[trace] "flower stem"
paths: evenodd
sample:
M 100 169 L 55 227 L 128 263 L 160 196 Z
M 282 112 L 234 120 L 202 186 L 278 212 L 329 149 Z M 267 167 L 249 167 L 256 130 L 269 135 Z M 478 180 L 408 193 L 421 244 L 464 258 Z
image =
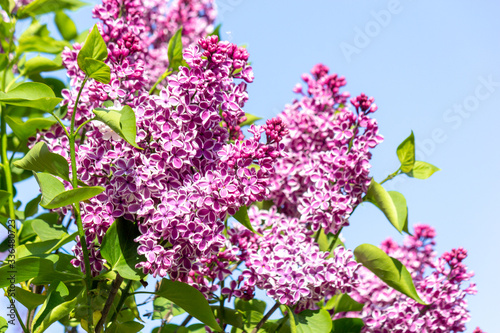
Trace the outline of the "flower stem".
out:
M 386 183 L 384 182 L 391 180 L 395 177 L 400 174 L 401 168 L 400 168 L 393 173 L 389 175 L 382 181 L 381 180 L 380 184 Z
M 152 95 L 156 89 L 157 85 L 162 82 L 165 78 L 173 72 L 172 70 L 167 69 L 160 77 L 149 91 L 149 95 Z
M 0 109 L 1 115 L 1 160 L 4 171 L 6 186 L 7 191 L 11 194 L 8 201 L 8 213 L 10 218 L 14 220 L 16 219 L 15 212 L 13 188 L 13 184 L 11 170 L 9 160 L 7 154 L 7 133 L 5 115 L 6 117 L 6 107 Z M 18 243 L 17 231 L 16 234 L 16 248 L 19 244 Z
M 91 306 L 91 295 L 90 291 L 92 286 L 92 280 L 90 264 L 89 253 L 87 246 L 85 234 L 81 218 L 80 203 L 74 204 L 75 218 L 82 248 L 86 278 L 86 283 L 88 306 L 88 326 L 89 332 L 93 332 L 93 318 Z M 77 133 L 75 131 L 75 122 L 78 103 L 83 89 L 89 77 L 85 77 L 80 87 L 75 103 L 71 120 L 70 134 L 69 139 L 71 160 L 72 176 L 72 185 L 75 190 L 78 186 L 78 182 L 76 160 L 76 153 L 75 138 Z

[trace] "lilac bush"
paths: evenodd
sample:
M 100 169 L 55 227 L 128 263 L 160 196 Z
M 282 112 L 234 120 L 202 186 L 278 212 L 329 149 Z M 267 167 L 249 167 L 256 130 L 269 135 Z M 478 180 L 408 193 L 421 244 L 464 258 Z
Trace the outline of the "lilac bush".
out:
M 219 39 L 215 3 L 211 0 L 104 0 L 91 11 L 98 22 L 91 31 L 80 34 L 64 11 L 82 6 L 77 0 L 54 2 L 36 1 L 1 1 L 0 57 L 2 161 L 1 216 L 20 223 L 9 243 L 17 250 L 17 262 L 7 259 L 0 269 L 0 278 L 11 303 L 17 301 L 28 309 L 25 321 L 14 307 L 12 321 L 0 321 L 0 327 L 19 321 L 24 332 L 44 332 L 57 321 L 72 333 L 79 327 L 88 332 L 140 332 L 142 317 L 162 320 L 155 332 L 227 332 L 343 332 L 348 329 L 354 332 L 463 332 L 470 317 L 465 297 L 476 293 L 475 283 L 465 284 L 474 276 L 463 263 L 468 251 L 459 247 L 436 258 L 434 228 L 415 224 L 412 235 L 408 227 L 406 201 L 401 193 L 385 190 L 382 184 L 401 174 L 425 180 L 439 169 L 428 163 L 415 160 L 414 133 L 396 149 L 401 167 L 378 184 L 370 174 L 372 150 L 383 141 L 374 113 L 378 109 L 373 97 L 362 93 L 352 98 L 343 88 L 347 80 L 318 63 L 292 90 L 298 95 L 277 117 L 255 126 L 256 117 L 244 112 L 248 84 L 255 80 L 247 48 Z M 342 241 L 341 232 L 358 206 L 365 201 L 376 205 L 400 233 L 408 233 L 402 246 L 390 238 L 378 248 L 365 243 L 351 250 Z M 20 212 L 14 200 L 14 183 L 34 175 L 42 192 Z M 55 40 L 35 18 L 55 11 L 55 22 L 64 40 Z M 42 76 L 40 72 L 64 68 L 70 85 Z M 16 21 L 33 17 L 31 27 L 17 40 L 14 33 Z M 261 290 L 276 302 L 268 311 L 256 290 Z M 24 273 L 9 286 L 8 270 L 15 268 Z M 181 325 L 171 323 L 172 317 L 188 312 Z M 139 306 L 147 304 L 153 311 L 140 317 Z M 140 305 L 135 301 L 138 293 L 152 296 Z M 32 53 L 55 54 L 50 60 Z M 154 291 L 142 289 L 154 280 Z M 193 317 L 202 323 L 187 326 Z M 29 65 L 20 58 L 34 58 Z M 48 210 L 38 214 L 38 205 Z M 269 319 L 279 309 L 278 319 Z

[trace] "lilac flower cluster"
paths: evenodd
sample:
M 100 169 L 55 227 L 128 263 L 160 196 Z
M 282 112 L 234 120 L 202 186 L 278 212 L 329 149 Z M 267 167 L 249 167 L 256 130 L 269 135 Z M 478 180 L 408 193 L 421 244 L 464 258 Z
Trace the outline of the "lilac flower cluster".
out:
M 189 46 L 210 33 L 214 30 L 213 24 L 216 17 L 215 0 L 176 0 L 172 1 L 158 0 L 149 0 L 143 2 L 144 9 L 143 16 L 151 34 L 148 38 L 148 45 L 150 45 L 150 49 L 146 56 L 145 62 L 145 66 L 150 87 L 158 79 L 168 67 L 168 43 L 177 30 L 182 26 L 182 40 L 184 46 Z M 164 87 L 160 83 L 159 88 Z
M 268 295 L 283 304 L 290 305 L 297 305 L 296 312 L 317 307 L 314 304 L 326 297 L 330 297 L 338 293 L 351 292 L 357 285 L 357 270 L 360 266 L 353 258 L 352 252 L 342 247 L 336 248 L 331 255 L 327 252 L 322 252 L 314 241 L 313 232 L 307 229 L 298 219 L 279 213 L 275 206 L 268 211 L 258 210 L 253 206 L 249 211 L 249 216 L 252 224 L 262 236 L 257 235 L 238 225 L 229 231 L 231 242 L 241 249 L 240 259 L 244 260 L 247 268 L 242 274 L 246 279 L 243 286 L 257 287 L 266 291 Z
M 376 120 L 367 115 L 377 109 L 372 98 L 368 98 L 363 94 L 352 100 L 356 113 L 345 105 L 350 94 L 339 91 L 346 83 L 345 79 L 334 74 L 328 74 L 329 68 L 318 63 L 311 71 L 312 76 L 305 73 L 302 77 L 307 85 L 307 92 L 303 93 L 301 84 L 295 87 L 294 92 L 302 94 L 302 98 L 288 105 L 280 116 L 290 133 L 283 141 L 285 147 L 286 157 L 278 161 L 276 175 L 273 179 L 271 198 L 282 210 L 286 215 L 299 218 L 301 222 L 311 226 L 312 230 L 323 228 L 325 232 L 337 233 L 341 227 L 348 225 L 348 219 L 353 209 L 361 200 L 362 195 L 367 191 L 371 179 L 369 175 L 371 153 L 368 151 L 382 141 Z
M 91 117 L 92 108 L 101 107 L 105 101 L 113 101 L 116 110 L 127 104 L 135 111 L 137 126 L 136 142 L 143 150 L 133 148 L 103 124 L 91 123 L 85 127 L 86 133 L 77 150 L 77 171 L 80 179 L 90 185 L 105 186 L 105 191 L 82 206 L 82 219 L 90 254 L 93 274 L 99 273 L 104 265 L 99 253 L 99 246 L 106 231 L 116 218 L 122 217 L 137 222 L 141 235 L 136 240 L 140 244 L 137 251 L 147 259 L 137 265 L 146 273 L 188 281 L 190 272 L 202 258 L 209 258 L 218 252 L 224 244 L 223 221 L 244 205 L 263 200 L 269 193 L 269 178 L 274 169 L 274 160 L 281 156 L 279 141 L 260 143 L 261 137 L 269 127 L 250 127 L 253 138 L 229 143 L 234 136 L 228 129 L 237 127 L 244 115 L 242 108 L 247 100 L 246 82 L 253 82 L 252 68 L 248 65 L 248 51 L 228 42 L 220 42 L 214 35 L 184 49 L 184 58 L 190 68 L 180 66 L 179 71 L 168 77 L 168 84 L 158 96 L 148 94 L 147 85 L 143 78 L 144 60 L 149 50 L 147 35 L 148 25 L 144 23 L 141 1 L 131 0 L 123 1 L 107 0 L 95 7 L 94 14 L 103 21 L 100 30 L 108 46 L 109 58 L 105 61 L 111 67 L 111 80 L 108 85 L 90 80 L 82 93 L 76 116 L 78 124 Z M 75 63 L 80 46 L 75 44 L 74 50 L 65 50 L 63 60 L 74 87 L 63 95 L 69 108 L 73 107 L 80 84 L 85 76 Z M 63 142 L 61 131 L 54 129 L 53 135 L 45 134 L 45 139 L 53 151 L 67 151 L 67 142 Z M 83 267 L 81 246 L 77 242 L 73 264 Z M 282 128 L 276 134 L 281 137 L 286 129 Z M 236 84 L 235 79 L 244 80 Z
M 466 250 L 459 248 L 445 253 L 435 261 L 434 242 L 435 232 L 433 228 L 423 225 L 417 225 L 413 236 L 408 236 L 405 240 L 404 245 L 400 246 L 390 239 L 385 241 L 382 245 L 383 250 L 403 263 L 411 273 L 418 293 L 428 305 L 422 305 L 386 285 L 365 268 L 359 269 L 360 284 L 351 295 L 355 300 L 365 304 L 360 317 L 366 322 L 362 332 L 384 333 L 389 332 L 465 332 L 465 324 L 470 318 L 465 299 L 466 295 L 476 293 L 475 284 L 471 283 L 468 287 L 463 286 L 474 274 L 468 270 L 463 261 L 467 256 Z M 428 270 L 432 270 L 430 274 L 423 276 Z

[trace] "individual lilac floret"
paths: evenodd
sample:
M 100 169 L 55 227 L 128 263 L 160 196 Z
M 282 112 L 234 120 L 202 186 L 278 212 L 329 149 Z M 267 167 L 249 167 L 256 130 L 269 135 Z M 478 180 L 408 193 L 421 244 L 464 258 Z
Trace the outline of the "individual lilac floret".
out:
M 385 332 L 423 332 L 427 333 L 436 332 L 465 332 L 465 324 L 470 318 L 465 296 L 477 293 L 473 282 L 468 286 L 463 286 L 464 282 L 469 281 L 474 274 L 467 269 L 463 262 L 468 253 L 462 248 L 454 249 L 450 252 L 445 253 L 435 261 L 434 242 L 435 232 L 433 228 L 423 225 L 417 225 L 413 236 L 408 236 L 402 246 L 389 239 L 382 244 L 382 249 L 391 256 L 401 261 L 407 267 L 413 278 L 417 292 L 428 305 L 421 305 L 412 299 L 389 287 L 365 268 L 359 269 L 360 284 L 351 295 L 355 300 L 365 304 L 361 316 L 365 323 L 362 332 L 380 333 Z M 345 314 L 337 314 L 338 318 Z
M 257 236 L 249 234 L 247 229 L 237 226 L 229 232 L 231 242 L 240 248 L 247 268 L 242 274 L 246 279 L 243 286 L 255 286 L 266 291 L 268 295 L 283 304 L 288 305 L 297 305 L 296 312 L 306 309 L 312 309 L 316 307 L 315 303 L 327 296 L 331 297 L 337 293 L 351 292 L 357 284 L 357 270 L 360 266 L 353 258 L 352 252 L 342 247 L 337 247 L 329 258 L 329 252 L 322 252 L 314 241 L 312 231 L 306 229 L 297 218 L 291 218 L 277 212 L 275 206 L 268 211 L 258 211 L 254 205 L 249 211 L 249 216 L 253 225 L 262 236 Z
M 382 141 L 376 120 L 367 115 L 376 110 L 372 98 L 367 98 L 364 94 L 353 100 L 356 107 L 356 113 L 345 105 L 350 94 L 339 91 L 346 83 L 345 78 L 329 73 L 329 68 L 318 63 L 311 71 L 312 76 L 305 73 L 302 77 L 307 85 L 307 94 L 303 93 L 301 86 L 296 86 L 293 91 L 302 94 L 301 98 L 286 106 L 284 111 L 279 116 L 289 131 L 289 135 L 283 139 L 285 158 L 279 159 L 273 179 L 270 199 L 288 216 L 295 217 L 315 231 L 323 228 L 326 233 L 336 233 L 344 226 L 348 225 L 348 219 L 354 207 L 360 203 L 369 186 L 371 179 L 369 175 L 371 154 L 370 150 Z

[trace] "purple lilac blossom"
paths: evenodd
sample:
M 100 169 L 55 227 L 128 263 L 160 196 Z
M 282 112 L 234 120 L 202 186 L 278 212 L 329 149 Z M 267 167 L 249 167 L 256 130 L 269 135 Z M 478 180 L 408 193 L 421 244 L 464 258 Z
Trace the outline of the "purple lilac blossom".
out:
M 408 269 L 412 276 L 417 291 L 420 296 L 428 305 L 421 305 L 412 299 L 389 287 L 372 273 L 363 267 L 359 269 L 360 286 L 354 289 L 351 295 L 355 300 L 364 304 L 363 311 L 359 314 L 366 324 L 362 332 L 378 333 L 401 332 L 421 332 L 425 333 L 438 332 L 465 332 L 465 324 L 470 318 L 465 296 L 477 293 L 474 282 L 464 287 L 465 282 L 470 280 L 474 273 L 468 270 L 463 261 L 467 255 L 466 249 L 460 248 L 445 253 L 435 261 L 436 254 L 434 250 L 435 242 L 435 232 L 433 228 L 425 225 L 415 225 L 414 230 L 414 235 L 406 237 L 402 246 L 390 239 L 383 242 L 381 248 L 389 255 L 401 261 Z M 341 313 L 335 317 L 351 316 L 359 316 L 352 313 L 345 314 Z
M 360 265 L 354 260 L 352 252 L 342 247 L 336 248 L 332 254 L 320 250 L 313 237 L 314 232 L 308 229 L 296 218 L 287 216 L 277 211 L 276 207 L 272 207 L 269 211 L 256 209 L 253 205 L 249 210 L 249 216 L 253 226 L 262 236 L 257 235 L 238 225 L 228 231 L 232 243 L 240 248 L 240 258 L 245 261 L 246 268 L 242 273 L 245 279 L 242 285 L 246 288 L 255 286 L 266 291 L 268 296 L 285 305 L 298 305 L 295 309 L 298 313 L 303 310 L 317 308 L 316 303 L 326 297 L 330 297 L 338 293 L 344 293 L 351 292 L 357 285 L 357 270 Z M 229 293 L 229 289 L 222 292 Z
M 230 132 L 228 128 L 236 129 L 244 116 L 242 108 L 247 100 L 246 83 L 253 81 L 253 72 L 248 63 L 248 51 L 228 42 L 219 42 L 216 36 L 201 39 L 184 50 L 184 58 L 190 68 L 180 67 L 178 71 L 167 78 L 168 83 L 158 96 L 148 94 L 149 84 L 145 79 L 145 63 L 150 51 L 148 28 L 155 23 L 146 24 L 143 5 L 140 1 L 128 0 L 122 3 L 114 0 L 107 0 L 94 8 L 94 15 L 102 21 L 98 26 L 108 47 L 109 56 L 106 62 L 111 67 L 111 82 L 105 85 L 90 79 L 82 92 L 76 115 L 77 125 L 90 117 L 93 108 L 102 107 L 104 101 L 113 101 L 116 110 L 127 104 L 135 111 L 137 124 L 137 143 L 143 150 L 135 149 L 103 125 L 94 121 L 85 127 L 86 132 L 77 149 L 77 172 L 88 185 L 99 185 L 105 187 L 105 191 L 82 205 L 82 220 L 91 257 L 92 274 L 98 274 L 103 268 L 104 262 L 99 253 L 99 246 L 106 231 L 116 218 L 122 217 L 136 222 L 141 234 L 136 240 L 139 244 L 138 252 L 147 259 L 136 266 L 146 273 L 187 281 L 191 270 L 201 258 L 209 258 L 219 252 L 225 241 L 221 233 L 224 228 L 223 221 L 244 205 L 263 200 L 269 193 L 269 176 L 274 170 L 274 160 L 281 155 L 279 142 L 260 143 L 260 139 L 268 126 L 257 127 L 252 125 L 249 130 L 253 137 L 231 143 L 230 138 L 241 137 Z M 64 102 L 70 111 L 66 117 L 70 117 L 84 73 L 79 69 L 76 60 L 81 45 L 75 44 L 74 50 L 66 49 L 63 53 L 63 62 L 70 76 L 72 89 L 64 91 Z M 68 145 L 61 130 L 56 127 L 38 138 L 47 141 L 52 151 L 58 151 L 69 160 Z M 83 268 L 81 245 L 77 242 L 73 264 Z
M 312 76 L 307 74 L 301 76 L 307 85 L 307 92 L 303 92 L 303 87 L 299 84 L 292 90 L 303 96 L 286 106 L 280 117 L 288 129 L 290 134 L 283 139 L 286 156 L 278 161 L 275 174 L 273 178 L 270 198 L 286 215 L 297 218 L 315 231 L 323 228 L 326 233 L 336 233 L 344 226 L 348 226 L 348 219 L 354 207 L 359 204 L 371 181 L 369 174 L 371 154 L 369 150 L 379 144 L 383 138 L 379 135 L 377 121 L 367 115 L 377 109 L 372 99 L 363 94 L 352 100 L 356 110 L 352 111 L 346 104 L 349 94 L 340 90 L 346 83 L 345 78 L 329 73 L 328 67 L 318 64 L 311 71 Z

